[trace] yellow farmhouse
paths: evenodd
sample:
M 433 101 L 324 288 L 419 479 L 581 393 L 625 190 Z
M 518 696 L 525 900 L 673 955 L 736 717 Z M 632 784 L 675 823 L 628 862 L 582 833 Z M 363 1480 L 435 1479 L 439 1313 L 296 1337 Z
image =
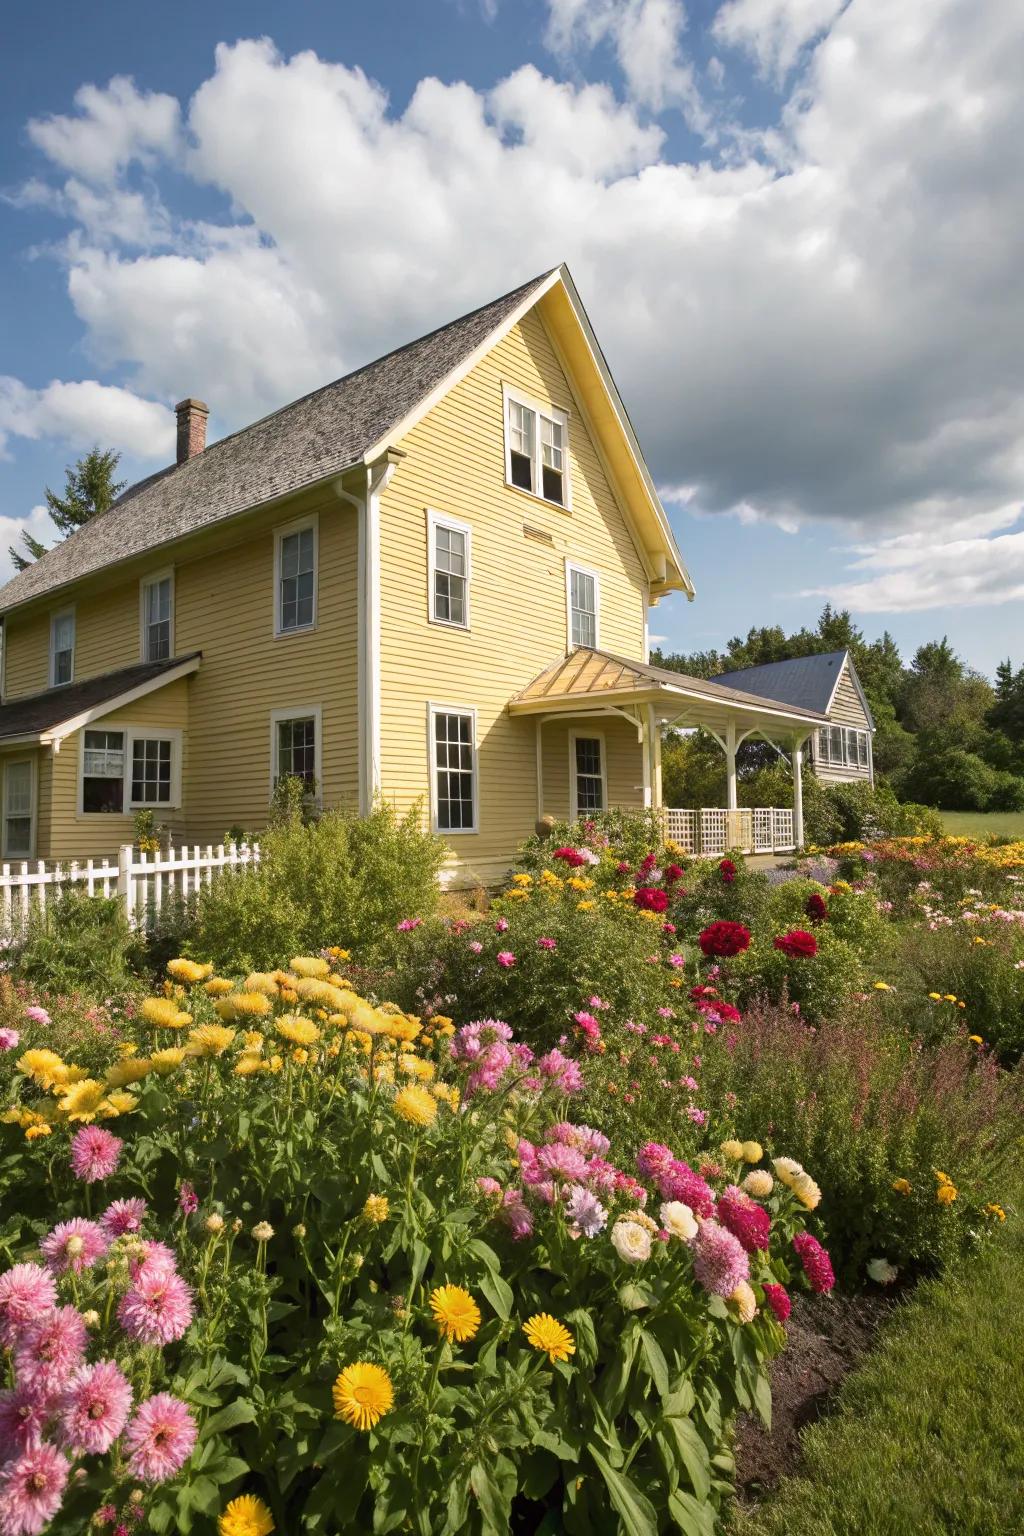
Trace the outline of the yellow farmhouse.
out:
M 302 775 L 326 806 L 369 807 L 378 796 L 404 810 L 417 802 L 451 849 L 450 874 L 464 880 L 495 880 L 542 814 L 564 819 L 605 807 L 660 805 L 660 734 L 664 724 L 705 725 L 719 736 L 729 763 L 729 806 L 736 806 L 735 746 L 756 730 L 793 755 L 795 840 L 799 843 L 801 749 L 827 720 L 825 712 L 649 666 L 647 610 L 671 591 L 694 591 L 620 397 L 567 269 L 563 266 L 206 448 L 207 406 L 191 398 L 178 405 L 178 462 L 129 489 L 112 507 L 21 572 L 0 591 L 3 631 L 0 751 L 3 859 L 78 859 L 107 854 L 131 839 L 134 812 L 148 807 L 179 842 L 218 842 L 231 824 L 259 831 L 279 775 Z

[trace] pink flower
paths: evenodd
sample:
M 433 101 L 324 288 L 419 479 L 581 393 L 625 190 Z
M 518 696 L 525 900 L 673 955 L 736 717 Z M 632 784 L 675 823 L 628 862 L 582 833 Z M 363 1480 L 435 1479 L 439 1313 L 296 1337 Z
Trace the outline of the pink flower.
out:
M 587 1161 L 583 1153 L 575 1147 L 558 1143 L 541 1147 L 538 1154 L 538 1163 L 546 1173 L 560 1179 L 572 1182 L 580 1182 L 585 1178 L 587 1171 Z
M 94 1518 L 97 1524 L 113 1524 L 117 1518 L 117 1511 L 115 1506 L 111 1504 L 106 1504 L 97 1511 Z
M 749 1260 L 737 1237 L 713 1220 L 702 1220 L 692 1246 L 694 1275 L 708 1293 L 725 1297 L 730 1296 L 740 1282 L 749 1279 Z
M 561 1092 L 566 1095 L 574 1094 L 582 1090 L 584 1081 L 582 1072 L 577 1062 L 563 1055 L 556 1047 L 537 1060 L 537 1070 Z
M 494 931 L 499 934 L 506 932 L 510 926 L 508 918 L 503 917 L 499 917 L 494 924 Z
M 397 931 L 402 932 L 406 932 L 411 931 L 420 926 L 423 920 L 419 917 L 407 918 L 400 921 L 397 925 Z
M 513 1241 L 521 1241 L 533 1234 L 534 1227 L 533 1217 L 524 1202 L 522 1191 L 518 1189 L 512 1189 L 505 1192 L 499 1218 L 508 1229 Z
M 191 1454 L 197 1435 L 196 1424 L 186 1404 L 168 1393 L 157 1393 L 142 1403 L 133 1416 L 125 1434 L 126 1446 L 129 1452 L 128 1469 L 131 1476 L 148 1483 L 159 1483 L 173 1477 L 181 1468 Z
M 44 1025 L 49 1025 L 52 1019 L 46 1009 L 38 1005 L 31 1005 L 24 1010 L 24 1016 L 31 1021 Z
M 115 1201 L 104 1211 L 100 1218 L 100 1224 L 109 1237 L 113 1239 L 128 1234 L 137 1233 L 141 1228 L 141 1224 L 147 1208 L 147 1202 L 139 1197 Z
M 785 1323 L 790 1316 L 792 1304 L 789 1295 L 782 1285 L 770 1283 L 763 1283 L 762 1288 L 769 1305 L 777 1320 L 781 1323 Z
M 57 1298 L 54 1279 L 48 1271 L 33 1263 L 19 1263 L 0 1277 L 0 1344 L 10 1347 L 14 1345 L 24 1327 L 55 1307 Z
M 183 1214 L 187 1216 L 195 1213 L 199 1205 L 199 1200 L 194 1188 L 189 1181 L 183 1181 L 180 1187 L 178 1201 L 179 1207 Z
M 501 951 L 496 955 L 497 963 L 502 967 L 507 969 L 513 967 L 516 962 L 516 957 L 513 952 L 505 951 Z
M 834 1271 L 828 1253 L 810 1232 L 800 1232 L 793 1237 L 793 1246 L 799 1257 L 812 1291 L 821 1294 L 830 1292 L 835 1283 Z
M 691 1104 L 687 1106 L 686 1114 L 690 1122 L 700 1127 L 706 1126 L 709 1117 L 709 1113 Z
M 20 1384 L 40 1393 L 52 1393 L 63 1389 L 71 1372 L 82 1362 L 87 1342 L 87 1329 L 84 1320 L 73 1306 L 60 1306 L 25 1326 L 14 1348 L 16 1375 Z
M 500 1196 L 502 1193 L 502 1186 L 497 1180 L 489 1176 L 482 1176 L 477 1178 L 477 1186 L 481 1193 L 486 1196 Z
M 479 941 L 473 940 L 468 942 L 468 947 L 471 952 L 475 954 L 480 954 L 483 949 L 483 944 Z
M 4 1454 L 20 1454 L 40 1443 L 44 1427 L 51 1414 L 50 1399 L 44 1394 L 40 1394 L 27 1386 L 21 1385 L 0 1393 L 0 1447 L 5 1447 L 7 1451 L 0 1451 L 0 1462 Z
M 193 1313 L 190 1287 L 172 1270 L 158 1268 L 140 1272 L 118 1305 L 117 1316 L 122 1326 L 131 1337 L 146 1344 L 164 1345 L 181 1338 L 187 1330 L 192 1320 Z
M 610 1009 L 612 1005 L 608 1002 L 603 1000 L 598 996 L 592 995 L 588 1000 L 589 1007 L 598 1011 L 605 1011 Z
M 544 950 L 553 950 L 557 948 L 557 942 L 554 938 L 546 937 L 539 937 L 537 940 L 537 947 Z
M 716 1209 L 716 1217 L 739 1241 L 748 1254 L 768 1249 L 771 1226 L 770 1214 L 736 1186 L 730 1186 L 719 1199 Z
M 71 1272 L 80 1273 L 93 1265 L 108 1252 L 109 1240 L 101 1227 L 95 1222 L 76 1217 L 59 1224 L 41 1241 L 40 1248 L 48 1268 L 57 1273 Z
M 76 1132 L 71 1143 L 71 1161 L 73 1173 L 87 1184 L 108 1178 L 117 1170 L 123 1144 L 122 1140 L 100 1126 L 94 1125 L 84 1125 Z
M 70 1469 L 67 1459 L 52 1445 L 41 1443 L 0 1468 L 0 1531 L 5 1536 L 38 1536 L 60 1508 Z
M 20 1041 L 20 1035 L 18 1031 L 12 1028 L 0 1028 L 0 1051 L 6 1052 L 17 1047 Z
M 674 953 L 668 957 L 668 963 L 674 968 L 678 969 L 685 967 L 685 956 L 681 953 Z
M 121 1433 L 127 1420 L 132 1400 L 132 1387 L 118 1366 L 113 1360 L 102 1360 L 95 1364 L 82 1367 L 73 1375 L 57 1406 L 58 1435 L 62 1443 L 74 1453 L 104 1454 Z
M 129 1260 L 129 1270 L 134 1283 L 144 1276 L 151 1276 L 157 1273 L 175 1272 L 177 1257 L 173 1250 L 162 1242 L 142 1239 L 142 1255 Z

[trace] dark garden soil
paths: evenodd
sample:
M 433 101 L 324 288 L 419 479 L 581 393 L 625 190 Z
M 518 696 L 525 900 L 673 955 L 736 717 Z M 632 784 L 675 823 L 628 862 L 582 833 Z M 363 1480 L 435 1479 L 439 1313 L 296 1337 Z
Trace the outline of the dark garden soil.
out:
M 735 1448 L 737 1495 L 742 1505 L 754 1504 L 782 1478 L 798 1469 L 801 1457 L 800 1430 L 826 1413 L 838 1387 L 873 1343 L 879 1327 L 893 1308 L 895 1298 L 879 1293 L 853 1296 L 836 1295 L 826 1298 L 794 1297 L 792 1314 L 787 1325 L 788 1345 L 771 1367 L 772 1429 L 769 1433 L 755 1416 L 741 1415 L 737 1424 Z

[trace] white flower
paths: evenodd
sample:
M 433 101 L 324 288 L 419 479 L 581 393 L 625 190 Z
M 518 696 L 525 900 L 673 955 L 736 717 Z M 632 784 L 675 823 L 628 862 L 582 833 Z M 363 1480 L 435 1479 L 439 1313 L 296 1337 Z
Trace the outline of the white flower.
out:
M 267 1243 L 274 1237 L 274 1230 L 270 1224 L 264 1220 L 252 1227 L 252 1236 L 259 1242 Z
M 690 1207 L 680 1201 L 670 1201 L 662 1204 L 659 1211 L 659 1215 L 662 1227 L 681 1240 L 689 1242 L 697 1235 L 698 1225 Z
M 894 1266 L 883 1256 L 869 1261 L 867 1265 L 868 1277 L 882 1285 L 889 1285 L 894 1282 L 898 1274 L 898 1268 Z
M 803 1206 L 808 1210 L 814 1210 L 820 1202 L 822 1195 L 821 1189 L 810 1175 L 803 1171 L 792 1179 L 790 1187 Z
M 626 1220 L 620 1220 L 613 1226 L 611 1240 L 620 1258 L 627 1263 L 642 1263 L 650 1257 L 652 1244 L 651 1234 L 637 1222 Z
M 727 1300 L 735 1306 L 738 1316 L 738 1320 L 744 1324 L 749 1323 L 756 1316 L 757 1308 L 755 1294 L 747 1281 L 740 1281 Z
M 804 1172 L 802 1165 L 797 1161 L 791 1158 L 783 1156 L 772 1160 L 776 1175 L 787 1186 L 792 1187 L 794 1179 Z
M 774 1181 L 771 1174 L 762 1169 L 754 1169 L 742 1181 L 741 1186 L 746 1193 L 755 1198 L 762 1199 L 770 1195 L 774 1187 Z

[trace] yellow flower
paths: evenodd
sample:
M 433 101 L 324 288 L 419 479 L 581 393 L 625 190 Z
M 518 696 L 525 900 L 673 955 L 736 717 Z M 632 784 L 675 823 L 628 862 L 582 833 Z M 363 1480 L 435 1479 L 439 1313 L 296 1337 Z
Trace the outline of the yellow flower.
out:
M 435 1099 L 447 1104 L 453 1112 L 458 1109 L 460 1101 L 459 1089 L 453 1085 L 440 1082 L 436 1082 L 431 1085 L 431 1091 Z
M 303 977 L 296 981 L 292 989 L 298 998 L 325 1006 L 330 1011 L 345 1011 L 346 993 L 326 981 L 312 977 Z
M 1005 1210 L 1001 1206 L 996 1203 L 988 1203 L 984 1208 L 986 1214 L 991 1215 L 1000 1222 L 1005 1222 L 1006 1218 Z
M 532 876 L 528 873 L 521 872 L 513 875 L 512 879 L 515 886 L 526 887 L 532 885 Z
M 763 1155 L 763 1150 L 760 1144 L 755 1141 L 749 1140 L 742 1143 L 742 1156 L 744 1161 L 751 1164 L 759 1162 Z
M 436 1014 L 430 1020 L 431 1026 L 440 1034 L 445 1037 L 451 1036 L 455 1031 L 454 1021 L 450 1018 L 442 1015 Z
M 337 946 L 331 946 L 328 951 L 335 961 L 348 961 L 351 957 L 351 951 Z
M 540 883 L 546 886 L 553 887 L 561 887 L 563 882 L 553 871 L 545 869 L 541 874 L 539 878 Z
M 46 1090 L 65 1081 L 66 1067 L 61 1057 L 53 1051 L 42 1048 L 26 1050 L 17 1061 L 18 1070 L 35 1081 L 40 1087 Z
M 123 1090 L 117 1090 L 110 1093 L 102 1100 L 97 1109 L 97 1116 L 104 1119 L 115 1118 L 136 1108 L 139 1102 L 137 1097 Z
M 733 1139 L 727 1139 L 720 1144 L 720 1150 L 727 1159 L 733 1161 L 741 1161 L 743 1154 L 743 1145 L 739 1140 Z
M 596 904 L 594 900 L 590 899 L 577 902 L 577 910 L 583 912 L 589 912 L 594 910 Z
M 117 1047 L 118 1054 L 122 1057 L 129 1057 L 137 1055 L 138 1051 L 138 1045 L 132 1042 L 120 1042 Z
M 953 1203 L 957 1197 L 957 1190 L 952 1184 L 947 1182 L 939 1185 L 936 1192 L 936 1197 L 939 1203 L 946 1205 Z
M 938 1183 L 943 1184 L 950 1184 L 953 1182 L 946 1173 L 938 1169 L 933 1169 L 934 1175 Z
M 228 979 L 215 977 L 205 983 L 203 989 L 209 996 L 216 997 L 226 995 L 234 990 L 234 984 Z
M 176 980 L 187 983 L 194 983 L 205 980 L 211 976 L 213 971 L 213 964 L 199 964 L 187 958 L 177 958 L 171 960 L 167 966 L 168 973 Z
M 414 1077 L 421 1081 L 428 1082 L 434 1078 L 436 1070 L 433 1063 L 410 1055 L 403 1055 L 399 1060 L 400 1069 L 407 1075 Z
M 126 1058 L 110 1066 L 105 1073 L 105 1080 L 110 1087 L 117 1088 L 123 1087 L 139 1081 L 152 1070 L 152 1061 L 148 1058 Z
M 943 1000 L 942 995 L 936 992 L 930 992 L 928 995 L 929 999 L 935 1001 L 939 1001 Z
M 594 881 L 590 878 L 579 876 L 572 876 L 566 881 L 566 885 L 571 889 L 581 892 L 591 890 L 594 885 Z
M 892 990 L 888 983 L 881 981 L 876 981 L 873 985 L 873 989 L 880 991 L 887 991 Z
M 59 1110 L 72 1121 L 90 1121 L 95 1118 L 96 1111 L 106 1092 L 105 1086 L 89 1077 L 71 1086 L 59 1101 Z
M 973 1034 L 969 1036 L 969 1040 L 979 1045 L 983 1044 L 983 1039 L 979 1035 Z
M 141 1008 L 141 1015 L 149 1023 L 157 1027 L 178 1029 L 183 1028 L 192 1022 L 191 1014 L 183 1011 L 173 999 L 164 997 L 145 998 Z
M 330 967 L 327 961 L 319 957 L 295 957 L 290 962 L 290 969 L 296 976 L 308 978 L 326 978 L 330 972 Z
M 52 1133 L 51 1127 L 45 1123 L 32 1124 L 26 1129 L 25 1134 L 26 1140 L 31 1141 L 40 1138 L 48 1136 Z
M 412 1017 L 404 1015 L 395 1015 L 390 1017 L 389 1024 L 389 1031 L 393 1038 L 404 1043 L 410 1043 L 414 1041 L 421 1035 L 422 1025 L 420 1021 Z
M 298 1065 L 302 1066 L 308 1063 L 309 1059 L 309 1053 L 305 1048 L 297 1047 L 291 1053 L 293 1059 Z
M 378 1225 L 387 1220 L 389 1213 L 389 1202 L 386 1196 L 372 1194 L 367 1197 L 362 1212 L 363 1218 L 374 1225 Z
M 238 1058 L 233 1070 L 234 1074 L 243 1077 L 253 1075 L 270 1069 L 270 1064 L 264 1060 L 258 1052 L 250 1051 L 243 1051 Z
M 270 999 L 276 999 L 278 995 L 278 984 L 273 976 L 265 973 L 253 972 L 246 977 L 242 984 L 242 991 L 249 993 L 259 993 Z
M 912 1187 L 909 1181 L 905 1178 L 899 1177 L 892 1182 L 892 1190 L 903 1196 L 908 1196 L 911 1192 Z
M 230 1046 L 237 1032 L 220 1025 L 204 1024 L 190 1031 L 187 1052 L 189 1056 L 204 1057 L 220 1056 Z
M 185 1058 L 185 1050 L 180 1048 L 165 1048 L 152 1053 L 151 1060 L 153 1069 L 160 1075 L 166 1075 L 178 1067 Z
M 370 1430 L 393 1408 L 394 1396 L 392 1382 L 387 1372 L 377 1365 L 366 1362 L 357 1362 L 341 1371 L 332 1388 L 335 1416 L 360 1430 Z
M 268 1065 L 270 1073 L 277 1074 L 282 1070 L 283 1064 L 283 1059 L 278 1053 L 271 1056 Z
M 548 1354 L 549 1359 L 552 1363 L 568 1360 L 576 1348 L 572 1334 L 563 1324 L 548 1314 L 540 1313 L 532 1316 L 523 1326 L 523 1331 L 532 1347 L 537 1350 Z
M 956 1004 L 957 998 L 955 994 L 945 994 L 942 999 Z
M 757 1311 L 756 1297 L 749 1283 L 745 1281 L 740 1281 L 727 1300 L 735 1307 L 738 1320 L 742 1325 L 751 1322 L 756 1315 Z
M 429 1304 L 436 1324 L 442 1336 L 448 1340 L 461 1343 L 472 1339 L 480 1328 L 481 1316 L 479 1308 L 469 1292 L 457 1285 L 444 1285 L 433 1290 L 429 1297 Z
M 218 1520 L 218 1536 L 270 1536 L 275 1527 L 270 1510 L 262 1500 L 252 1495 L 242 1495 L 230 1501 Z
M 506 891 L 503 900 L 509 900 L 520 901 L 529 899 L 530 893 L 528 890 L 521 888 L 516 888 Z
M 281 1037 L 295 1045 L 308 1046 L 320 1039 L 321 1033 L 319 1029 L 313 1022 L 298 1015 L 288 1014 L 277 1020 L 275 1026 L 277 1032 Z
M 803 1172 L 794 1178 L 789 1187 L 804 1207 L 809 1210 L 814 1210 L 820 1202 L 822 1195 L 821 1189 L 809 1174 Z
M 405 1086 L 399 1091 L 394 1100 L 395 1113 L 408 1122 L 421 1127 L 429 1126 L 435 1120 L 437 1112 L 437 1101 L 427 1090 L 418 1084 L 413 1083 Z
M 244 992 L 234 992 L 215 1003 L 216 1011 L 221 1018 L 227 1021 L 243 1018 L 260 1018 L 270 1013 L 272 1005 L 269 998 L 260 992 Z

